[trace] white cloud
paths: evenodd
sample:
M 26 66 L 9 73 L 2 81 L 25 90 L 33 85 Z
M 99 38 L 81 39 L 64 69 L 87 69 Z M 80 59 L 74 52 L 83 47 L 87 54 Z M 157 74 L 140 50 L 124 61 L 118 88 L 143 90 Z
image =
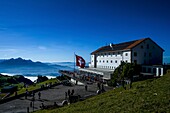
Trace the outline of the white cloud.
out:
M 47 48 L 44 46 L 38 46 L 38 49 L 42 50 L 46 50 Z
M 17 52 L 20 50 L 16 49 L 0 49 L 0 52 L 14 52 L 12 53 Z

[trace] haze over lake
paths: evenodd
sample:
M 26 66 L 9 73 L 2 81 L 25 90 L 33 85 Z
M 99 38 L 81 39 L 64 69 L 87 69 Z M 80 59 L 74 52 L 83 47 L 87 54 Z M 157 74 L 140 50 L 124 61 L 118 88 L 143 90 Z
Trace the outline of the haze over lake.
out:
M 16 58 L 18 59 L 1 60 L 0 65 L 0 73 L 6 73 L 14 75 L 20 74 L 18 75 L 32 76 L 43 75 L 48 76 L 46 75 L 51 76 L 58 76 L 59 74 L 58 70 L 73 70 L 74 66 L 74 63 L 72 62 L 64 62 L 48 63 L 34 62 L 30 60 L 25 60 L 21 58 Z

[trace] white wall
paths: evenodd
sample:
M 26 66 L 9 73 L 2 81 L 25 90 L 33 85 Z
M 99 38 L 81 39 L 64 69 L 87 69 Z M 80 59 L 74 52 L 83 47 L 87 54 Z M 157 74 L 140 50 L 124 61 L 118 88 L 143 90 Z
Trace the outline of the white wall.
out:
M 94 68 L 95 62 L 95 55 L 91 55 L 90 57 L 91 61 L 89 65 L 89 67 Z
M 102 68 L 113 69 L 113 70 L 121 64 L 121 61 L 127 62 L 131 62 L 131 53 L 130 51 L 127 51 L 123 52 L 105 52 L 96 54 L 96 58 L 97 68 Z M 127 53 L 127 57 L 126 55 Z
M 108 52 L 98 53 L 94 55 L 91 55 L 91 65 L 88 67 L 95 67 L 96 65 L 96 68 L 102 68 L 113 69 L 113 70 L 121 64 L 121 61 L 132 63 L 133 63 L 135 59 L 137 62 L 137 64 L 141 64 L 152 65 L 162 64 L 163 53 L 162 49 L 151 40 L 149 39 L 146 40 L 139 44 L 131 50 L 126 51 L 112 52 Z M 137 56 L 134 56 L 134 52 L 138 53 L 137 54 Z M 147 49 L 147 44 L 150 47 L 148 48 Z M 145 55 L 146 53 L 146 57 Z
M 132 50 L 132 61 L 133 63 L 135 59 L 137 62 L 137 64 L 142 64 L 151 65 L 155 65 L 162 64 L 162 60 L 163 54 L 162 50 L 152 41 L 150 39 L 146 40 L 141 43 L 134 48 Z M 137 56 L 134 56 L 134 52 L 138 53 L 137 54 Z M 149 48 L 146 47 L 148 46 Z M 143 45 L 143 49 L 142 47 Z
M 124 51 L 123 54 L 123 61 L 126 62 L 131 63 L 131 51 L 130 50 L 128 51 Z

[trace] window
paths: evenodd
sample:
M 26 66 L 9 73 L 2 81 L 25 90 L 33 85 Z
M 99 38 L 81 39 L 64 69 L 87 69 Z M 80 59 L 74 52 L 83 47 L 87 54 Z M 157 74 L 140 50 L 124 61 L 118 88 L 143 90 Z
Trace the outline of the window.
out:
M 125 56 L 128 56 L 128 53 L 126 53 Z
M 152 64 L 152 60 L 150 58 L 149 60 L 149 64 Z
M 93 63 L 93 60 L 92 61 Z
M 146 51 L 144 54 L 144 57 L 146 57 Z
M 110 62 L 112 63 L 112 59 Z
M 115 60 L 115 63 L 117 63 L 117 60 Z
M 152 57 L 152 53 L 150 51 L 149 56 L 150 57 Z
M 144 60 L 144 64 L 146 64 L 146 60 Z
M 142 68 L 144 73 L 146 72 L 146 68 L 144 67 Z
M 147 44 L 147 49 L 149 49 L 149 44 Z
M 125 62 L 127 63 L 129 61 L 126 60 Z
M 105 62 L 103 59 L 103 64 Z
M 148 68 L 148 73 L 151 73 L 151 68 Z
M 137 56 L 137 52 L 134 52 L 134 56 Z
M 137 64 L 137 60 L 134 60 L 134 63 Z
M 108 63 L 108 59 L 106 62 Z
M 99 62 L 101 63 L 101 59 Z
M 141 49 L 143 49 L 143 45 L 141 45 Z

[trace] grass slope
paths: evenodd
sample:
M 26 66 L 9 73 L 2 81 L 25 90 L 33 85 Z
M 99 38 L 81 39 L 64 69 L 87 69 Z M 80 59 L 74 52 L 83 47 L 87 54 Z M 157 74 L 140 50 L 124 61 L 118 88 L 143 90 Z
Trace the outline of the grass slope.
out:
M 42 110 L 35 112 L 38 113 L 110 113 L 117 112 L 115 113 L 125 112 L 129 112 L 134 113 L 139 112 L 143 113 L 144 112 L 170 112 L 170 74 L 166 74 L 166 75 L 160 78 L 156 79 L 151 79 L 144 81 L 133 83 L 133 85 L 132 89 L 128 89 L 129 86 L 127 86 L 127 91 L 122 88 L 120 88 L 106 92 L 102 94 L 88 99 L 84 101 L 75 103 L 68 106 L 56 109 L 50 110 Z
M 29 91 L 31 91 L 41 88 L 41 85 L 49 84 L 50 83 L 54 84 L 55 83 L 60 83 L 58 82 L 60 81 L 55 78 L 51 78 L 53 79 L 49 79 L 43 82 L 37 83 L 33 85 L 29 85 L 27 88 L 21 87 L 23 88 L 18 88 L 20 89 L 16 92 L 19 94 L 25 93 L 26 89 Z M 15 96 L 13 95 L 15 94 L 11 95 L 11 96 Z

